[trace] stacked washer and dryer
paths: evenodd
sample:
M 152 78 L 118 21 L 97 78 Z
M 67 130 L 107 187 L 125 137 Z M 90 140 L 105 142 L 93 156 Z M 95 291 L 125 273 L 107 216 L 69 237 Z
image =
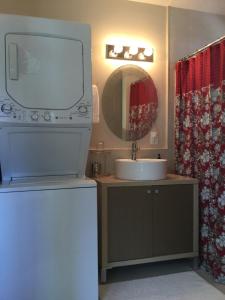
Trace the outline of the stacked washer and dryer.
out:
M 92 122 L 91 66 L 90 26 L 77 23 L 20 16 L 0 15 L 0 161 L 2 181 L 0 188 L 0 300 L 98 300 L 97 261 L 97 217 L 96 186 L 95 182 L 85 177 L 85 172 Z

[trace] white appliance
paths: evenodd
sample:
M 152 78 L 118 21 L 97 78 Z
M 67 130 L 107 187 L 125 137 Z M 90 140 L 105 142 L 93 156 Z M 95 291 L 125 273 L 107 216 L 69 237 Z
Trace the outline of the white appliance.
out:
M 62 21 L 20 16 L 0 15 L 0 161 L 2 180 L 0 187 L 0 300 L 98 300 L 97 251 L 97 216 L 96 183 L 84 177 L 92 122 L 92 115 L 90 39 L 90 29 L 88 25 Z

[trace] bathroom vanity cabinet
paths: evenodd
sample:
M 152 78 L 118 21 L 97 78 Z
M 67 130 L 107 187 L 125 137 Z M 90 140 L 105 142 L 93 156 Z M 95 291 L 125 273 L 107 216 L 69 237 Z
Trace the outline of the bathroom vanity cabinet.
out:
M 182 258 L 198 258 L 198 182 L 196 179 L 170 174 L 165 180 L 147 181 L 130 181 L 117 179 L 113 177 L 102 177 L 97 179 L 98 187 L 99 239 L 99 244 L 101 275 L 101 281 L 105 283 L 107 269 L 120 266 Z

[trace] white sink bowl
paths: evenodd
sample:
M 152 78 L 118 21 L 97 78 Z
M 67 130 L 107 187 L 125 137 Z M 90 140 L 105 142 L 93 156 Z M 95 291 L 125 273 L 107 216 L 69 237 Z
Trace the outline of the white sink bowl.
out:
M 165 159 L 139 159 L 135 160 L 127 159 L 117 159 L 115 160 L 116 172 L 116 177 L 120 179 L 137 180 L 157 180 L 164 179 L 166 178 L 167 168 L 167 160 Z

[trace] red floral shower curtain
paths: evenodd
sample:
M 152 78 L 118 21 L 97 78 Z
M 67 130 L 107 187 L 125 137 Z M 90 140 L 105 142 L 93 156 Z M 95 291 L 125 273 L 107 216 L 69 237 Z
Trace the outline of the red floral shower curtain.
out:
M 129 140 L 136 140 L 141 138 L 147 134 L 151 128 L 157 116 L 157 111 L 158 103 L 157 92 L 154 84 L 151 78 L 147 77 L 143 79 L 135 82 L 131 84 L 130 89 L 130 97 L 129 120 Z
M 211 273 L 217 282 L 225 283 L 225 39 L 221 42 L 208 48 L 199 54 L 185 61 L 178 62 L 176 66 L 176 130 L 175 134 L 176 156 L 176 170 L 178 174 L 191 176 L 199 179 L 200 215 L 200 250 L 202 267 Z

